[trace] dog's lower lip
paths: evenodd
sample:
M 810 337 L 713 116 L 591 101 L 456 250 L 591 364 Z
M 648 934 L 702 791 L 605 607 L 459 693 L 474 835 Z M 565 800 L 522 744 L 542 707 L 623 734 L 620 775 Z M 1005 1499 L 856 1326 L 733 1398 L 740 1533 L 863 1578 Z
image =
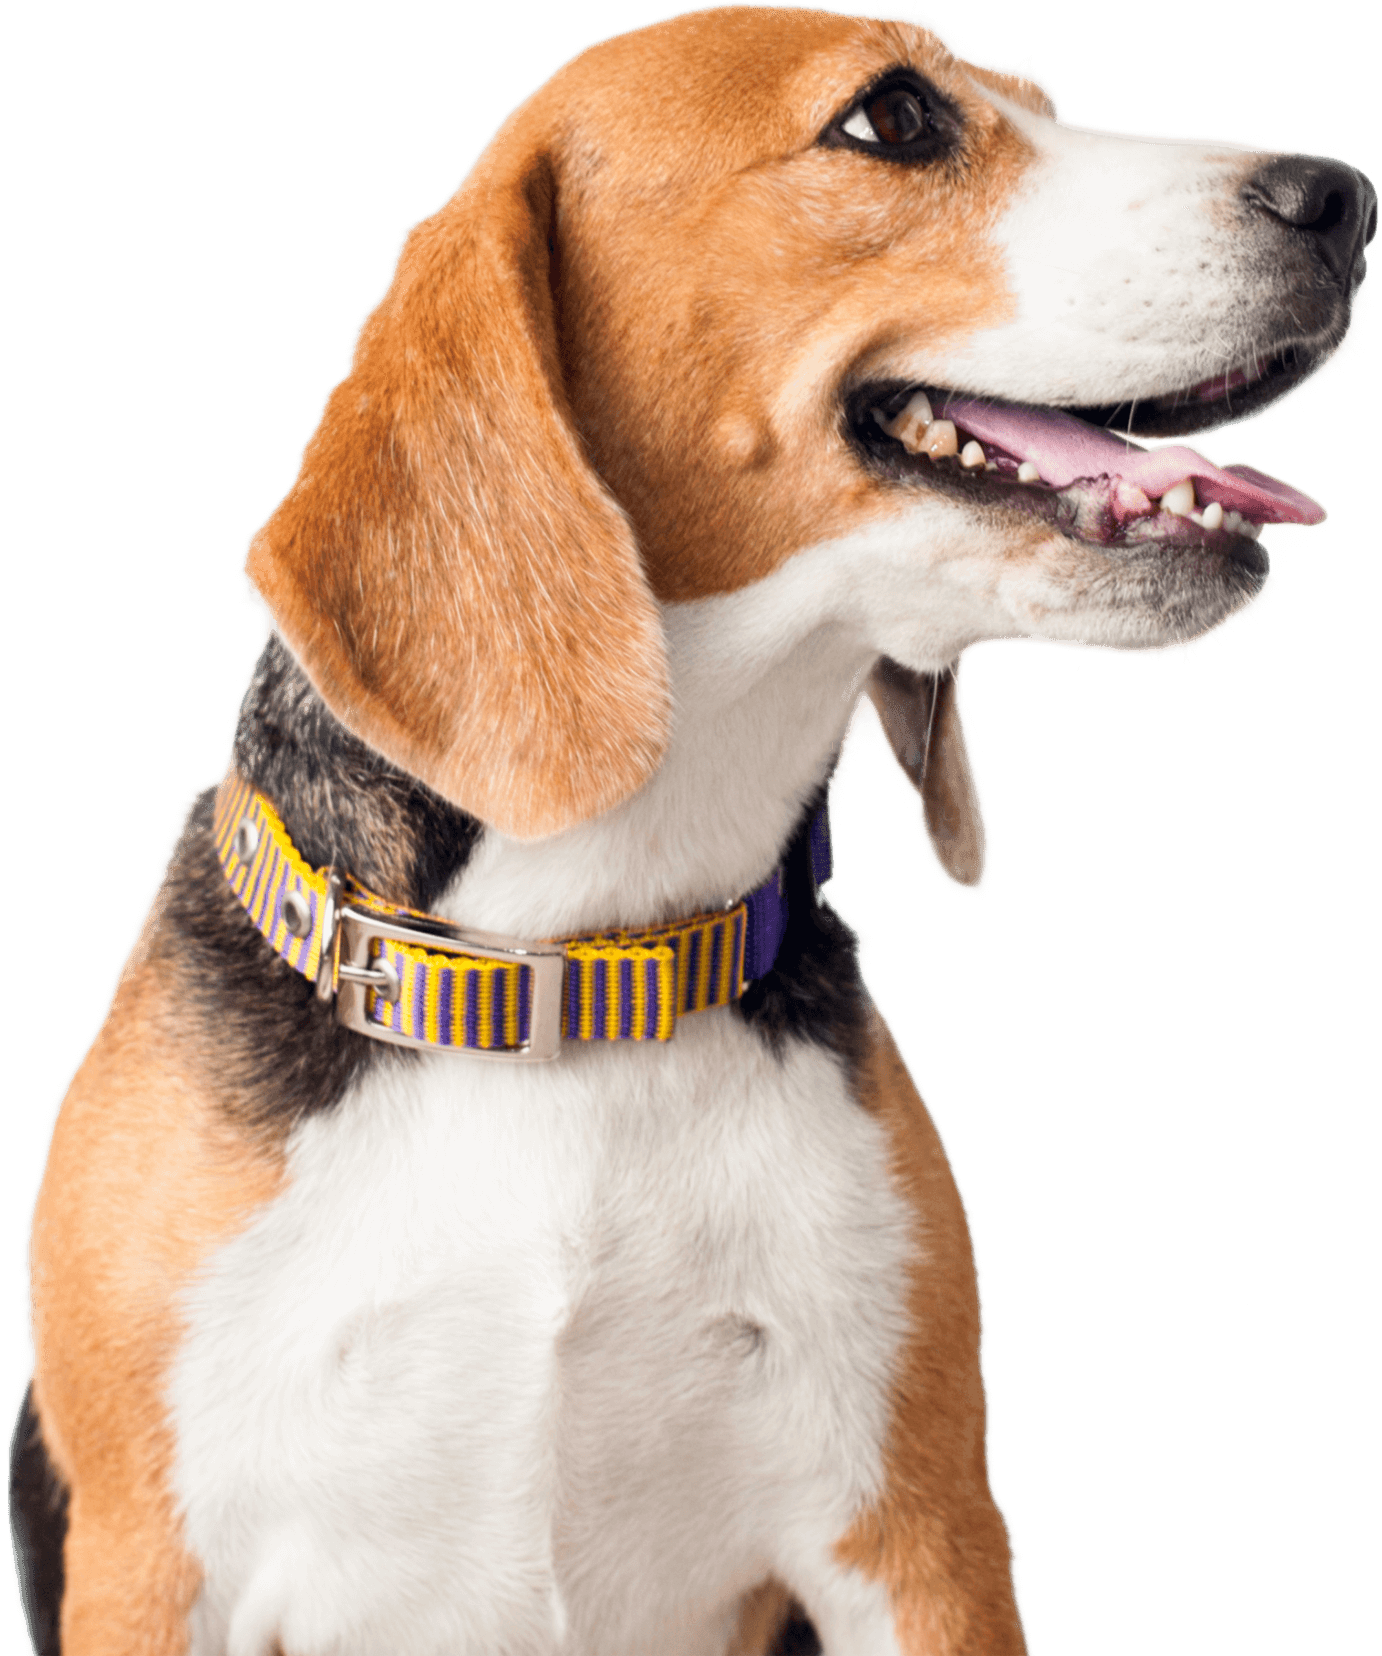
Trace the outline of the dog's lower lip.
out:
M 968 504 L 1010 511 L 1039 520 L 1067 538 L 1105 550 L 1132 554 L 1198 552 L 1218 554 L 1263 578 L 1270 564 L 1250 525 L 1225 523 L 1207 528 L 1202 517 L 1178 516 L 1159 511 L 1132 521 L 1120 520 L 1102 479 L 1090 485 L 1075 484 L 1059 491 L 1047 485 L 1020 483 L 1013 472 L 992 474 L 962 469 L 955 458 L 932 465 L 925 485 Z

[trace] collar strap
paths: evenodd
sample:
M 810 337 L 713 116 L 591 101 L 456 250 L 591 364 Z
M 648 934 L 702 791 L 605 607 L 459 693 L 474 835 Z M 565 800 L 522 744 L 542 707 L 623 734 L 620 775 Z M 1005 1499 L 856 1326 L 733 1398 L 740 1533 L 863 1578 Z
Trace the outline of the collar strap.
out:
M 537 943 L 460 927 L 386 900 L 331 866 L 313 870 L 302 859 L 269 801 L 233 771 L 217 791 L 213 831 L 218 858 L 232 890 L 272 949 L 335 1006 L 338 1021 L 372 1038 L 394 1043 L 513 1060 L 555 1058 L 563 1040 L 670 1040 L 678 1016 L 730 1003 L 773 968 L 789 918 L 783 867 L 729 908 L 639 930 L 619 930 Z M 825 804 L 808 825 L 812 872 L 817 887 L 831 876 L 831 849 Z

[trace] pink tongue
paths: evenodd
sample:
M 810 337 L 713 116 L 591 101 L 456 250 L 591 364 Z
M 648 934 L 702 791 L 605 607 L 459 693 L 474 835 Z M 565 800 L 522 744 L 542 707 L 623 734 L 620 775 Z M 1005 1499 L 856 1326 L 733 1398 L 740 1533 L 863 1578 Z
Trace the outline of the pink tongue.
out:
M 1303 493 L 1248 466 L 1217 467 L 1191 449 L 1179 446 L 1145 451 L 1119 437 L 1062 412 L 953 396 L 937 399 L 935 416 L 951 419 L 973 437 L 1037 465 L 1042 481 L 1060 489 L 1075 481 L 1106 476 L 1129 480 L 1154 501 L 1187 476 L 1195 480 L 1197 501 L 1202 506 L 1215 501 L 1253 521 L 1316 524 L 1325 518 L 1325 510 Z

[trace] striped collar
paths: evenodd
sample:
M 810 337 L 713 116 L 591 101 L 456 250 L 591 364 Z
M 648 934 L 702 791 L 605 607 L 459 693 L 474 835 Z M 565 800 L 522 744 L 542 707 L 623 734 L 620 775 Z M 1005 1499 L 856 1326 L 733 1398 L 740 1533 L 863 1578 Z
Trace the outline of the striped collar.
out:
M 388 901 L 334 868 L 312 869 L 303 861 L 269 801 L 233 771 L 217 792 L 213 832 L 219 860 L 231 889 L 272 949 L 334 1005 L 339 1022 L 377 1040 L 492 1059 L 539 1060 L 559 1057 L 562 1040 L 669 1040 L 679 1016 L 730 1003 L 773 968 L 787 924 L 788 906 L 782 864 L 763 883 L 727 909 L 647 927 L 535 943 L 468 929 Z M 809 824 L 812 872 L 817 887 L 830 876 L 831 849 L 824 803 Z

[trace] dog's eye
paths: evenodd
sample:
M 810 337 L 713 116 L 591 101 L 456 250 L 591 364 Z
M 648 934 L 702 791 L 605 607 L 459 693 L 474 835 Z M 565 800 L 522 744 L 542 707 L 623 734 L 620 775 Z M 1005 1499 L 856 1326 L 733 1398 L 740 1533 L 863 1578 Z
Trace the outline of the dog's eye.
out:
M 861 102 L 843 124 L 842 131 L 863 141 L 893 145 L 908 144 L 926 130 L 929 124 L 928 115 L 920 100 L 912 90 L 903 85 L 883 89 L 865 104 Z
M 961 127 L 959 113 L 950 100 L 913 71 L 894 71 L 877 81 L 822 133 L 819 142 L 829 147 L 843 147 L 901 162 L 919 162 L 934 159 L 953 146 Z

